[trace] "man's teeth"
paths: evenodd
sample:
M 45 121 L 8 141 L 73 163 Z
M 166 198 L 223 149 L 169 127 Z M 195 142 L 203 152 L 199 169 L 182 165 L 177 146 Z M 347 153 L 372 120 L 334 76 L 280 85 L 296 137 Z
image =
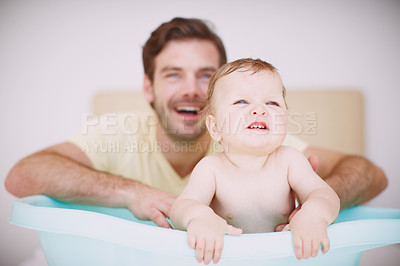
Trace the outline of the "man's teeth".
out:
M 201 110 L 200 109 L 199 107 L 189 106 L 180 106 L 182 107 L 178 107 L 175 109 L 179 112 L 184 112 L 197 113 Z

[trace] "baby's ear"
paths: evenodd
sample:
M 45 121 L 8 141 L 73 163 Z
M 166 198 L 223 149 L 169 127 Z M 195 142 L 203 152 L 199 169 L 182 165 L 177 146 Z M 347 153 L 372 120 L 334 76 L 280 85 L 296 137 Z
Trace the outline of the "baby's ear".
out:
M 221 136 L 217 126 L 215 117 L 212 115 L 208 115 L 206 118 L 206 125 L 210 135 L 214 140 L 218 142 L 221 140 Z

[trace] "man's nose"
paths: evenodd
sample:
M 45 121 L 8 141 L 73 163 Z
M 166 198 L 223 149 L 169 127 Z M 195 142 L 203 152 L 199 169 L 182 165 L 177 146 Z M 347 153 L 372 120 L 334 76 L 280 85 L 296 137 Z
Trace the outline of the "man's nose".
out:
M 189 97 L 199 97 L 201 93 L 201 88 L 196 78 L 189 75 L 190 76 L 187 76 L 183 85 L 183 92 L 184 96 Z

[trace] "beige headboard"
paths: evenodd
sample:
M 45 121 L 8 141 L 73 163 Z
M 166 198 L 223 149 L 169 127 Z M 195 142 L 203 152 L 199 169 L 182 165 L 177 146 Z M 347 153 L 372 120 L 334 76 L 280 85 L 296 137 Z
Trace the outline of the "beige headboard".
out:
M 353 90 L 323 90 L 303 91 L 293 90 L 287 92 L 287 101 L 289 109 L 288 132 L 301 138 L 313 145 L 353 154 L 364 155 L 364 123 L 363 100 L 362 95 L 359 91 Z M 93 106 L 93 113 L 100 114 L 114 112 L 120 112 L 151 109 L 141 92 L 131 91 L 109 91 L 99 93 L 95 96 Z

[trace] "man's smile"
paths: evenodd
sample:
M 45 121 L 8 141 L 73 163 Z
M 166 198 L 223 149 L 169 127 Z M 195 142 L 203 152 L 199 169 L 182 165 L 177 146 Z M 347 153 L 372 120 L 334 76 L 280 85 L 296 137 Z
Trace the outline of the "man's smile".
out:
M 197 119 L 200 115 L 201 110 L 204 108 L 204 102 L 199 100 L 178 100 L 180 101 L 175 101 L 170 104 L 170 108 L 174 110 L 178 115 L 178 116 L 182 117 L 186 119 Z
M 197 106 L 179 106 L 175 108 L 175 111 L 179 113 L 179 114 L 186 115 L 198 115 L 198 114 L 201 110 L 201 108 Z

